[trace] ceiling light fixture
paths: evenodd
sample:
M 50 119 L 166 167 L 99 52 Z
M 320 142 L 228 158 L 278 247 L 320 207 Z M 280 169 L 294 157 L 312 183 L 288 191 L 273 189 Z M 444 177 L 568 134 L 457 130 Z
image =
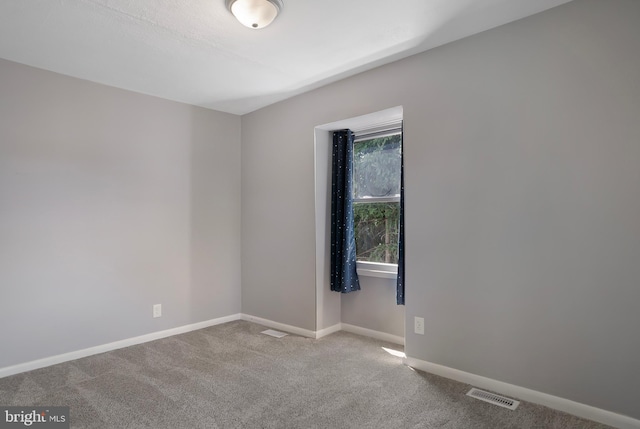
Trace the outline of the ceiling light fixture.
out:
M 226 0 L 226 6 L 237 19 L 241 23 L 247 27 L 255 29 L 259 29 L 268 26 L 276 17 L 283 7 L 283 0 Z

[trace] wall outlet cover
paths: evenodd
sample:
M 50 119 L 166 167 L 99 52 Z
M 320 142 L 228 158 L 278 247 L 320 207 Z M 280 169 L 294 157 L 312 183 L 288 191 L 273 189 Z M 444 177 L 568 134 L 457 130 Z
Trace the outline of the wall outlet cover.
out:
M 414 320 L 414 332 L 417 334 L 424 335 L 424 318 L 419 317 L 415 317 Z

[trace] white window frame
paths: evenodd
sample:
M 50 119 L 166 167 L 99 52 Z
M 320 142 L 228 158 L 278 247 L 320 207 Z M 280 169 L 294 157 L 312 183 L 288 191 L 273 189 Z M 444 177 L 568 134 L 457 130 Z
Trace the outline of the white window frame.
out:
M 361 261 L 356 261 L 356 269 L 359 276 L 378 277 L 378 278 L 397 279 L 398 264 L 391 264 L 375 262 Z
M 356 269 L 359 276 L 363 276 L 392 279 L 397 279 L 398 265 L 386 263 L 365 261 L 356 261 Z M 355 135 L 354 145 L 361 141 L 398 134 L 402 134 L 402 121 L 395 121 L 391 123 L 360 129 L 352 129 Z M 353 203 L 376 203 L 395 202 L 400 203 L 400 195 L 393 196 L 362 198 L 354 198 Z

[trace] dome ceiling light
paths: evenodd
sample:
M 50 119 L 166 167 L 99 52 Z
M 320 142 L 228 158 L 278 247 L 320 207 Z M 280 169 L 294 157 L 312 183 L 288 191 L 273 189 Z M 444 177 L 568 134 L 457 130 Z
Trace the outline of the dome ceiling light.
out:
M 225 0 L 227 7 L 236 18 L 241 23 L 247 27 L 254 29 L 259 29 L 268 26 L 276 17 L 283 7 L 283 0 Z

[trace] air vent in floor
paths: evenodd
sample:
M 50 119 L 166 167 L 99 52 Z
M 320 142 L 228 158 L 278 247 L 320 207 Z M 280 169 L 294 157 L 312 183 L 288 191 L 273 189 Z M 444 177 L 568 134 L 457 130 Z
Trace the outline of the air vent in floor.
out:
M 480 400 L 496 405 L 513 410 L 517 408 L 520 402 L 515 400 L 492 393 L 474 388 L 472 388 L 467 394 L 467 395 Z
M 263 331 L 260 333 L 264 334 L 277 338 L 281 338 L 288 335 L 288 334 L 278 331 L 270 329 Z

